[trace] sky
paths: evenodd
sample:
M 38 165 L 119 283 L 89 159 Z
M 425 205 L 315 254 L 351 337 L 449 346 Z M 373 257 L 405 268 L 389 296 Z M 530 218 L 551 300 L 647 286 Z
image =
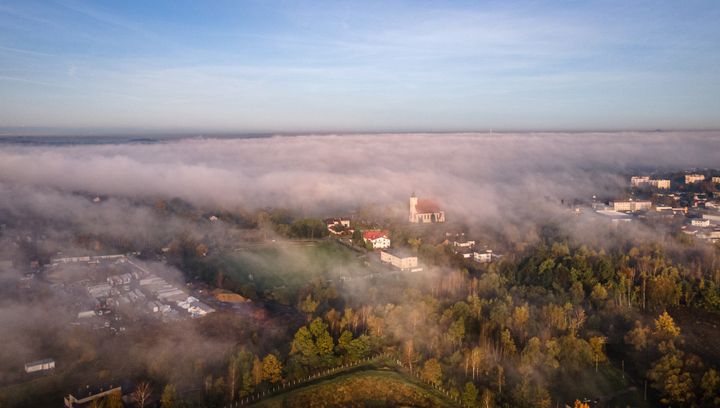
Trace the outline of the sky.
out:
M 720 129 L 720 3 L 716 1 L 456 1 L 212 1 L 62 1 L 0 0 L 0 128 L 15 130 L 30 128 L 216 132 L 295 132 L 412 131 Z

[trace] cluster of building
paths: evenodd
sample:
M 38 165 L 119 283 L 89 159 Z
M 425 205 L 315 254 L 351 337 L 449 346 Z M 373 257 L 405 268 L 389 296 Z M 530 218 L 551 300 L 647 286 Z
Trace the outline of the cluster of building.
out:
M 324 220 L 325 223 L 329 232 L 334 235 L 342 235 L 348 233 L 352 234 L 353 230 L 351 228 L 351 222 L 350 218 L 328 218 Z
M 122 255 L 71 257 L 53 259 L 47 268 L 48 276 L 57 283 L 53 286 L 60 290 L 65 290 L 77 300 L 76 308 L 78 309 L 76 324 L 90 327 L 94 329 L 108 329 L 115 334 L 125 331 L 124 319 L 149 315 L 167 321 L 190 317 L 200 317 L 213 312 L 213 308 L 190 295 L 184 287 L 168 281 L 122 253 Z
M 682 229 L 683 233 L 693 236 L 698 239 L 704 240 L 713 243 L 720 242 L 720 212 L 714 211 L 716 212 L 703 214 L 698 218 L 692 218 L 689 224 L 684 226 Z
M 466 238 L 464 233 L 456 233 L 451 244 L 453 252 L 458 255 L 460 255 L 465 259 L 471 259 L 476 262 L 481 264 L 490 263 L 499 256 L 493 253 L 492 249 L 486 248 L 480 248 L 477 244 L 475 240 L 469 240 Z M 446 236 L 450 237 L 454 234 L 447 233 Z M 446 244 L 451 241 L 446 240 Z
M 670 179 L 652 179 L 648 176 L 632 176 L 631 179 L 631 185 L 634 187 L 639 187 L 647 185 L 659 189 L 669 189 L 671 184 Z
M 422 271 L 422 267 L 419 266 L 417 256 L 405 250 L 393 249 L 384 249 L 380 251 L 380 261 L 404 272 L 418 272 Z

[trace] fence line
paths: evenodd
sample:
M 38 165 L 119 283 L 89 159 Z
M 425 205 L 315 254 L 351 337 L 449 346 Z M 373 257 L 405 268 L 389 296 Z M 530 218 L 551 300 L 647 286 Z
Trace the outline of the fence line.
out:
M 303 378 L 285 382 L 274 386 L 270 389 L 254 393 L 248 396 L 224 406 L 224 408 L 233 408 L 253 403 L 270 396 L 288 389 L 289 388 L 332 375 L 342 370 L 362 365 L 381 358 L 389 358 L 391 353 L 381 353 L 374 356 L 339 365 L 335 367 L 319 370 L 308 375 Z

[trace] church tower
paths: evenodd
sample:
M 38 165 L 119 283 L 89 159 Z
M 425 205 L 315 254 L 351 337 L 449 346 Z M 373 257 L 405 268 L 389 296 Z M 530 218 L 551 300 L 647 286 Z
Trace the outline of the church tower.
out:
M 418 202 L 418 198 L 416 196 L 414 192 L 413 192 L 409 200 L 409 222 L 417 222 L 417 211 L 416 207 Z

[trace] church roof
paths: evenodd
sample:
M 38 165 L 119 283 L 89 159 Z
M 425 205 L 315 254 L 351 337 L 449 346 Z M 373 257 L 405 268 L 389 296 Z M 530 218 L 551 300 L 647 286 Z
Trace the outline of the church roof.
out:
M 416 211 L 421 214 L 428 213 L 437 213 L 442 211 L 440 207 L 437 203 L 430 199 L 418 199 L 418 202 L 416 206 Z

